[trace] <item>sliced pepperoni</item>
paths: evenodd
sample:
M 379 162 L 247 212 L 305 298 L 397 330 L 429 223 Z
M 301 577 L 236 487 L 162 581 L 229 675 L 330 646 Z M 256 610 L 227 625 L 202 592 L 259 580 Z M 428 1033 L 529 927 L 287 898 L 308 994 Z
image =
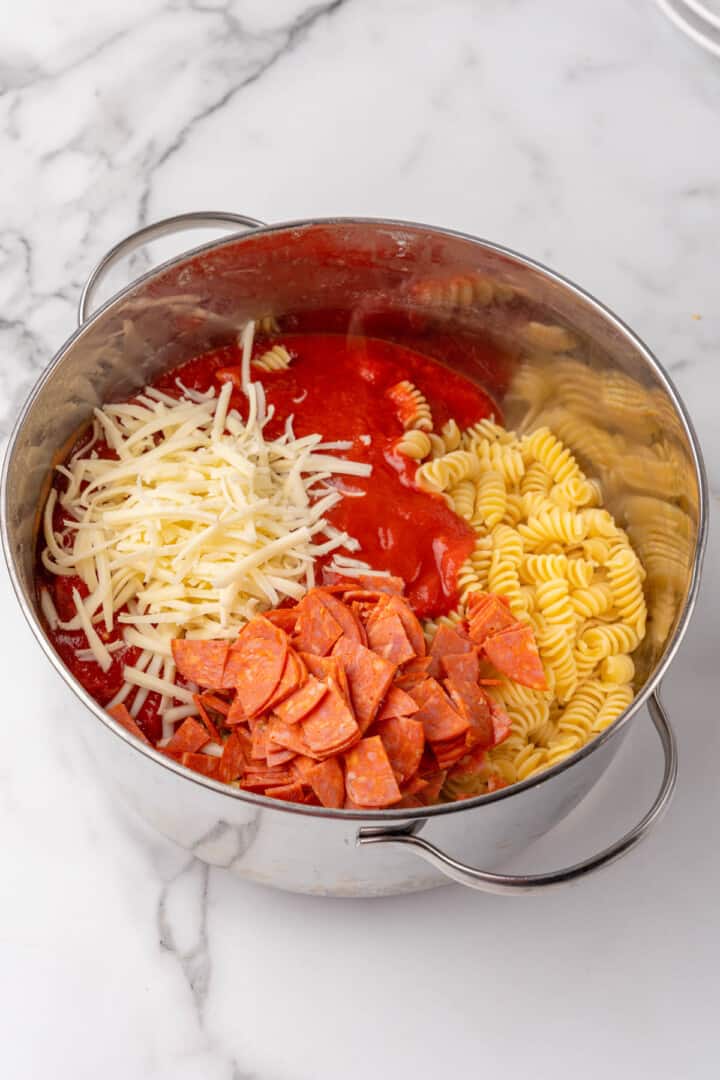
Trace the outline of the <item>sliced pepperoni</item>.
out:
M 166 752 L 173 754 L 194 753 L 209 742 L 209 734 L 203 725 L 190 716 L 179 727 L 164 748 Z
M 331 591 L 323 589 L 317 589 L 316 594 L 341 628 L 343 635 L 352 640 L 364 645 L 366 639 L 364 629 L 358 618 L 354 613 L 352 609 L 335 596 Z
M 477 746 L 469 752 L 464 754 L 454 766 L 449 770 L 448 779 L 461 779 L 469 777 L 475 777 L 484 768 L 486 756 L 485 750 L 481 747 Z
M 384 658 L 397 665 L 401 665 L 407 661 L 415 658 L 416 654 L 409 640 L 400 617 L 394 612 L 388 609 L 388 603 L 378 607 L 366 624 L 366 631 L 370 648 Z
M 437 770 L 423 777 L 427 781 L 427 785 L 422 791 L 420 795 L 423 805 L 432 805 L 437 802 L 447 774 L 445 770 Z
M 282 766 L 274 769 L 248 770 L 239 785 L 242 789 L 258 792 L 263 792 L 267 787 L 282 786 L 296 782 L 293 770 Z
M 428 679 L 413 691 L 413 696 L 420 707 L 414 718 L 423 724 L 426 738 L 433 743 L 465 736 L 470 726 L 468 719 L 453 706 L 443 691 L 442 687 L 433 679 Z
M 246 764 L 246 755 L 242 741 L 234 731 L 226 741 L 224 745 L 222 758 L 220 760 L 219 779 L 227 783 L 238 778 L 243 774 Z
M 130 713 L 125 705 L 121 703 L 107 709 L 108 713 L 120 724 L 127 730 L 138 738 L 142 742 L 148 745 L 152 744 Z
M 432 661 L 432 658 L 428 656 L 419 657 L 406 663 L 396 677 L 394 685 L 408 692 L 409 692 L 422 683 L 427 678 Z
M 290 761 L 296 756 L 295 751 L 285 748 L 275 747 L 269 742 L 267 752 L 267 763 L 268 767 L 273 767 L 285 764 Z
M 284 701 L 302 685 L 307 675 L 304 665 L 292 647 L 288 647 L 287 655 L 283 673 L 276 689 L 264 707 L 264 711 L 270 711 Z
M 298 611 L 297 606 L 286 608 L 276 608 L 265 613 L 265 617 L 275 625 L 281 629 L 287 634 L 290 635 L 294 632 L 298 616 Z
M 480 666 L 477 653 L 473 650 L 465 653 L 452 653 L 441 656 L 440 661 L 440 667 L 442 674 L 455 680 L 475 684 L 477 683 L 480 675 Z
M 218 778 L 221 758 L 201 753 L 185 752 L 180 755 L 180 761 L 184 766 L 211 778 Z
M 437 630 L 433 639 L 430 650 L 430 655 L 439 660 L 446 655 L 453 655 L 469 653 L 473 651 L 473 644 L 468 637 L 452 626 L 440 625 Z
M 201 695 L 193 694 L 193 700 L 197 707 L 204 725 L 210 737 L 216 742 L 220 743 L 223 742 L 216 726 L 205 708 Z
M 411 716 L 418 711 L 419 706 L 409 694 L 396 685 L 391 685 L 387 693 L 377 717 L 378 722 L 393 717 L 404 717 Z
M 265 761 L 267 754 L 267 732 L 268 722 L 264 719 L 259 719 L 255 724 L 252 731 L 252 740 L 251 759 L 255 761 Z
M 433 743 L 433 749 L 438 765 L 441 770 L 446 770 L 452 766 L 467 754 L 467 747 L 465 738 L 462 735 L 460 738 Z
M 286 725 L 293 725 L 304 719 L 320 702 L 327 692 L 327 685 L 319 681 L 314 675 L 309 675 L 305 683 L 289 697 L 275 708 L 276 713 Z
M 348 797 L 354 802 L 365 807 L 387 807 L 399 801 L 402 796 L 384 746 L 380 736 L 372 736 L 362 740 L 346 754 L 346 788 Z
M 183 677 L 205 688 L 217 688 L 222 685 L 225 666 L 230 647 L 230 642 L 219 640 L 199 640 L 183 638 L 172 640 L 171 645 L 173 659 L 178 670 Z
M 382 741 L 395 776 L 400 785 L 408 781 L 418 770 L 423 753 L 425 742 L 424 728 L 421 722 L 405 717 L 392 717 L 377 724 L 376 731 Z
M 406 584 L 400 577 L 389 575 L 359 575 L 351 577 L 344 577 L 336 572 L 324 570 L 324 575 L 330 583 L 333 590 L 346 595 L 361 591 L 377 596 L 379 594 L 383 595 L 402 594 Z
M 490 701 L 484 691 L 475 683 L 453 677 L 445 680 L 445 687 L 454 705 L 468 720 L 470 727 L 466 736 L 468 748 L 476 746 L 487 748 L 494 744 L 494 728 Z
M 516 682 L 536 690 L 547 690 L 547 682 L 535 639 L 532 626 L 517 623 L 515 626 L 485 639 L 483 646 L 485 654 L 495 668 Z
M 343 636 L 336 644 L 332 656 L 341 663 L 347 675 L 351 702 L 361 732 L 365 731 L 374 718 L 391 684 L 396 671 L 396 665 L 362 645 L 350 641 L 347 637 Z
M 490 704 L 494 736 L 493 744 L 497 745 L 503 742 L 509 736 L 512 726 L 512 721 L 503 708 L 492 700 Z
M 404 796 L 410 796 L 415 795 L 425 790 L 429 787 L 429 782 L 416 774 L 408 782 L 401 785 L 401 790 Z
M 288 648 L 288 640 L 284 632 L 259 615 L 246 625 L 229 654 L 228 663 L 232 660 L 236 666 L 235 683 L 236 693 L 247 716 L 255 715 L 261 712 L 274 693 L 280 681 L 285 664 Z
M 391 611 L 399 617 L 411 646 L 417 656 L 424 656 L 426 652 L 426 644 L 422 626 L 407 602 L 404 598 L 398 595 L 390 595 L 384 606 L 386 611 Z
M 514 625 L 516 621 L 503 599 L 497 595 L 489 594 L 482 605 L 478 607 L 473 615 L 469 617 L 469 632 L 471 640 L 479 645 L 483 645 L 487 637 Z
M 292 763 L 298 779 L 306 780 L 308 772 L 317 764 L 316 760 L 306 754 L 297 754 Z
M 280 786 L 268 787 L 265 790 L 265 795 L 271 797 L 285 801 L 294 802 L 301 801 L 303 796 L 303 785 L 299 782 L 294 781 Z
M 301 651 L 318 656 L 325 656 L 331 651 L 332 647 L 343 632 L 343 628 L 323 602 L 317 592 L 313 590 L 305 596 L 298 606 L 298 618 L 292 643 Z
M 357 721 L 334 680 L 329 679 L 326 693 L 321 701 L 302 721 L 302 734 L 313 752 L 324 754 L 337 749 L 359 734 Z
M 227 716 L 230 710 L 230 704 L 220 697 L 216 695 L 206 691 L 199 696 L 206 709 L 212 709 L 224 716 Z
M 338 809 L 343 807 L 345 798 L 345 782 L 342 769 L 336 758 L 332 758 L 317 764 L 306 773 L 306 777 L 321 804 L 326 807 Z
M 232 727 L 238 724 L 246 722 L 247 717 L 239 697 L 236 695 L 233 700 L 226 718 L 225 722 L 228 727 Z
M 305 757 L 312 757 L 313 753 L 304 736 L 301 729 L 298 725 L 285 723 L 280 717 L 274 716 L 269 723 L 267 731 L 268 747 L 282 748 Z

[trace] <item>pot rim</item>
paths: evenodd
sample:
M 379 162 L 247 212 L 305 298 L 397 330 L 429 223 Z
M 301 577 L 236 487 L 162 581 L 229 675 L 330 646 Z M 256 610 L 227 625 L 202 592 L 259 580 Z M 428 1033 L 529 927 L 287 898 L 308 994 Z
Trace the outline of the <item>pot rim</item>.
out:
M 109 298 L 67 338 L 33 386 L 20 411 L 7 444 L 0 481 L 0 535 L 11 583 L 20 607 L 34 635 L 51 664 L 80 701 L 101 723 L 131 748 L 184 779 L 226 797 L 276 811 L 319 818 L 381 822 L 399 825 L 478 808 L 525 792 L 552 779 L 590 755 L 625 728 L 655 690 L 675 656 L 684 637 L 697 600 L 708 529 L 708 482 L 699 441 L 685 406 L 672 381 L 650 348 L 621 318 L 589 292 L 541 262 L 502 245 L 459 230 L 399 219 L 346 216 L 334 216 L 279 222 L 228 235 L 187 250 L 151 269 Z M 680 419 L 690 447 L 698 485 L 698 534 L 687 597 L 675 630 L 662 655 L 654 673 L 626 709 L 605 731 L 550 769 L 502 789 L 473 798 L 421 808 L 368 810 L 336 810 L 282 801 L 234 788 L 188 769 L 158 751 L 139 742 L 98 704 L 66 667 L 46 636 L 36 614 L 24 595 L 8 537 L 8 473 L 19 435 L 40 391 L 75 342 L 115 304 L 123 300 L 140 285 L 200 255 L 257 235 L 325 225 L 360 225 L 364 224 L 393 229 L 420 229 L 442 236 L 463 239 L 538 272 L 588 304 L 644 357 L 667 392 Z

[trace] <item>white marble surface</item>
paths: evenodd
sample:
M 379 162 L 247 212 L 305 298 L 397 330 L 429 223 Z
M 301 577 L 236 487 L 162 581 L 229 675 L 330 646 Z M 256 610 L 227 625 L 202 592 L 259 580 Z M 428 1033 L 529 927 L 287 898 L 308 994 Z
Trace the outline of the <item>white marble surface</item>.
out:
M 103 250 L 138 224 L 189 208 L 230 208 L 269 220 L 338 213 L 401 216 L 466 229 L 543 258 L 602 297 L 650 343 L 675 378 L 700 431 L 715 499 L 720 490 L 718 221 L 720 217 L 720 65 L 677 34 L 648 0 L 619 0 L 593 5 L 525 0 L 346 0 L 310 5 L 304 0 L 114 0 L 26 1 L 4 9 L 0 34 L 0 432 L 4 438 L 23 395 L 73 326 L 81 282 Z M 114 805 L 88 769 L 74 700 L 45 662 L 16 609 L 4 568 L 0 573 L 0 666 L 5 677 L 0 772 L 0 1039 L 5 1077 L 320 1080 L 367 1077 L 503 1076 L 707 1078 L 717 1076 L 716 1016 L 720 985 L 717 919 L 720 861 L 713 831 L 719 810 L 717 692 L 719 547 L 712 534 L 701 603 L 664 694 L 681 739 L 680 782 L 670 815 L 641 849 L 579 888 L 511 901 L 454 888 L 382 901 L 325 901 L 265 891 L 188 860 Z M 641 718 L 620 760 L 585 805 L 522 861 L 538 870 L 586 853 L 634 821 L 653 796 L 660 763 L 648 720 Z

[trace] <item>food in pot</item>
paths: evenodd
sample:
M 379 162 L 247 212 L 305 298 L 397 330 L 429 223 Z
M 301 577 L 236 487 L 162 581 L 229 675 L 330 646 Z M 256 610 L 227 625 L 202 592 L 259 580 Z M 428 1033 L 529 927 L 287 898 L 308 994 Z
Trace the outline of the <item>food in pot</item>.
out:
M 584 476 L 569 450 L 545 427 L 520 437 L 500 426 L 497 405 L 475 384 L 418 352 L 372 338 L 304 333 L 254 339 L 250 323 L 238 343 L 186 362 L 128 401 L 105 404 L 58 472 L 44 511 L 38 578 L 41 607 L 55 648 L 82 685 L 128 729 L 189 767 L 247 790 L 333 808 L 415 806 L 476 795 L 533 775 L 571 754 L 611 722 L 632 701 L 633 652 L 646 631 L 641 566 L 625 534 L 602 507 L 600 485 Z

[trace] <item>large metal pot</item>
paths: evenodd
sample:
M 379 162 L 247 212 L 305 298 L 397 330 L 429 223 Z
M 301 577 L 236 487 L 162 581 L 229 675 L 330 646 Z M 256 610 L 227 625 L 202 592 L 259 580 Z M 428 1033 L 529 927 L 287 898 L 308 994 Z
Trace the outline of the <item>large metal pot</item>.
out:
M 100 770 L 149 823 L 200 858 L 258 882 L 300 892 L 348 896 L 379 895 L 430 888 L 450 879 L 496 893 L 526 891 L 570 880 L 611 861 L 634 845 L 666 808 L 676 779 L 676 744 L 658 697 L 659 684 L 684 635 L 697 592 L 706 530 L 706 483 L 697 440 L 676 390 L 648 348 L 608 310 L 576 286 L 533 261 L 488 242 L 447 230 L 385 220 L 335 219 L 266 226 L 238 215 L 190 214 L 151 226 L 118 244 L 100 263 L 82 294 L 79 327 L 50 363 L 25 405 L 9 444 L 2 480 L 2 534 L 10 575 L 21 607 L 47 657 L 83 704 Z M 582 435 L 603 426 L 601 402 L 623 372 L 623 387 L 636 386 L 640 406 L 628 408 L 628 432 L 613 435 L 619 460 L 608 460 L 606 447 L 593 463 L 593 439 L 581 438 L 584 462 L 609 483 L 610 507 L 625 523 L 640 522 L 654 566 L 646 584 L 651 621 L 635 701 L 603 735 L 548 772 L 484 797 L 426 809 L 373 812 L 337 811 L 280 803 L 205 779 L 136 742 L 93 701 L 62 664 L 43 632 L 32 579 L 38 511 L 56 455 L 97 404 L 135 390 L 160 370 L 232 339 L 248 317 L 298 315 L 308 322 L 318 312 L 320 325 L 403 341 L 425 334 L 424 350 L 453 362 L 442 342 L 495 338 L 509 358 L 502 374 L 483 365 L 481 348 L 473 374 L 500 398 L 509 424 L 552 413 L 552 422 Z M 640 823 L 611 847 L 572 867 L 532 877 L 495 874 L 491 868 L 529 845 L 569 813 L 599 780 L 620 748 L 628 725 L 647 704 L 665 752 L 665 768 L 656 802 Z M 234 229 L 234 236 L 203 246 L 148 273 L 88 317 L 88 309 L 98 281 L 110 264 L 142 243 L 175 230 L 222 224 Z M 551 389 L 559 364 L 552 340 L 519 350 L 519 328 L 530 320 L 571 329 L 597 385 L 597 400 Z M 669 440 L 662 482 L 629 467 L 659 430 Z M 683 558 L 667 555 L 662 540 L 683 532 Z

